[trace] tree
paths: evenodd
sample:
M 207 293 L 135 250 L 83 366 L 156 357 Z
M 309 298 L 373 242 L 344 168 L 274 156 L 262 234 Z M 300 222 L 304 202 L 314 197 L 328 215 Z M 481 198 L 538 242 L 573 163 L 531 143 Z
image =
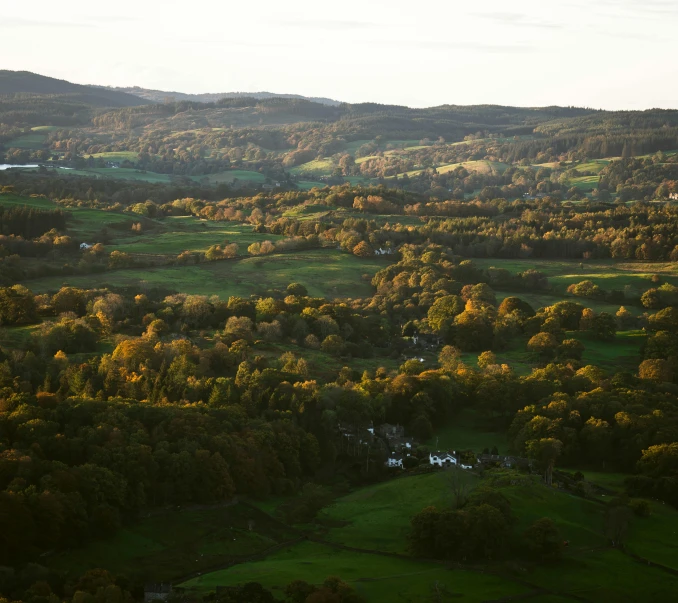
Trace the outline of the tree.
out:
M 339 356 L 343 352 L 344 348 L 344 340 L 338 335 L 328 335 L 322 342 L 321 347 L 320 345 L 321 350 L 332 355 Z
M 607 341 L 614 340 L 616 333 L 616 320 L 612 315 L 606 312 L 602 312 L 594 317 L 591 329 L 593 336 L 597 339 Z
M 557 459 L 561 455 L 563 443 L 559 440 L 554 438 L 543 438 L 538 440 L 531 440 L 526 442 L 527 453 L 529 457 L 538 461 L 545 468 L 545 481 L 548 486 L 552 486 L 552 478 L 554 466 Z
M 438 357 L 438 362 L 443 369 L 450 372 L 455 372 L 459 364 L 461 353 L 459 349 L 453 346 L 447 345 L 442 348 L 442 349 Z
M 605 515 L 605 533 L 611 543 L 614 547 L 622 546 L 627 536 L 629 524 L 633 516 L 633 512 L 628 505 L 628 501 L 623 499 L 615 499 L 608 504 Z
M 524 536 L 528 550 L 536 557 L 543 561 L 555 561 L 561 558 L 564 548 L 563 540 L 560 531 L 554 521 L 549 518 L 545 517 L 535 521 L 525 532 Z
M 497 310 L 499 316 L 503 316 L 516 312 L 524 319 L 535 315 L 535 311 L 528 303 L 517 297 L 506 297 L 502 301 Z
M 468 499 L 468 495 L 470 490 L 470 483 L 467 475 L 463 469 L 455 466 L 455 467 L 448 470 L 446 474 L 446 479 L 449 489 L 453 508 L 459 509 L 464 507 Z
M 547 360 L 554 357 L 558 346 L 558 342 L 555 336 L 550 333 L 540 332 L 532 337 L 528 342 L 527 346 L 528 350 L 536 354 L 539 358 Z
M 432 306 L 429 308 L 427 316 L 429 325 L 433 331 L 442 335 L 446 336 L 454 320 L 454 317 L 461 313 L 464 309 L 464 305 L 463 301 L 459 296 L 453 295 L 448 295 L 436 299 Z
M 494 329 L 493 312 L 485 308 L 481 310 L 465 311 L 454 318 L 454 337 L 456 345 L 461 349 L 467 351 L 479 351 L 486 350 L 492 347 L 494 340 Z
M 301 284 L 296 282 L 288 285 L 286 289 L 287 293 L 294 296 L 303 297 L 308 295 L 307 289 Z
M 558 357 L 564 359 L 581 360 L 585 347 L 578 339 L 567 339 L 562 342 L 558 348 Z
M 479 368 L 484 370 L 493 365 L 497 365 L 497 360 L 495 354 L 490 351 L 486 351 L 481 353 L 478 357 L 477 362 Z
M 651 380 L 661 382 L 671 382 L 673 378 L 673 370 L 671 365 L 667 360 L 661 359 L 646 359 L 639 364 L 638 375 L 641 379 Z
M 374 257 L 374 251 L 370 245 L 364 241 L 361 242 L 354 246 L 352 250 L 353 254 L 359 257 L 365 258 Z

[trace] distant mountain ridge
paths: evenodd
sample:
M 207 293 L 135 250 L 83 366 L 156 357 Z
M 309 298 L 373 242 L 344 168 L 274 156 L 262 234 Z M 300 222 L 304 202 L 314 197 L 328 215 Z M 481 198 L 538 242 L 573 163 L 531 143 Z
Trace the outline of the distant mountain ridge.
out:
M 137 86 L 133 87 L 105 87 L 106 90 L 121 92 L 128 94 L 137 96 L 146 100 L 156 103 L 179 101 L 186 101 L 206 103 L 216 102 L 225 98 L 246 98 L 265 99 L 276 98 L 299 99 L 305 100 L 329 106 L 339 106 L 341 102 L 333 99 L 321 97 L 311 97 L 295 94 L 273 93 L 264 91 L 256 92 L 236 92 L 214 93 L 192 94 L 170 91 L 163 91 L 143 88 Z
M 117 90 L 102 87 L 82 85 L 26 71 L 20 71 L 0 70 L 0 95 L 15 95 L 28 94 L 38 96 L 66 96 L 74 100 L 78 100 L 94 106 L 103 107 L 113 107 L 118 108 L 150 104 L 151 101 L 147 100 L 142 97 Z

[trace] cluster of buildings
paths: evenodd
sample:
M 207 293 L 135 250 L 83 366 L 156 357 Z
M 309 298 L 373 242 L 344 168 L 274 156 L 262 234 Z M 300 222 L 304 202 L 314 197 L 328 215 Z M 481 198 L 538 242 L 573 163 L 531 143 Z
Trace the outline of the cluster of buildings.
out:
M 423 462 L 415 453 L 420 444 L 416 439 L 405 435 L 405 430 L 404 426 L 383 423 L 375 427 L 371 426 L 366 428 L 357 429 L 344 425 L 339 426 L 340 432 L 346 440 L 348 447 L 353 446 L 356 451 L 363 446 L 379 446 L 385 453 L 385 465 L 390 468 L 406 468 L 408 456 L 417 461 L 411 465 L 419 464 Z M 531 460 L 510 455 L 484 454 L 475 455 L 473 462 L 469 463 L 468 453 L 461 455 L 459 451 L 451 450 L 438 450 L 429 452 L 427 461 L 430 465 L 442 468 L 458 467 L 464 469 L 471 469 L 475 466 L 497 466 L 505 468 L 531 468 Z

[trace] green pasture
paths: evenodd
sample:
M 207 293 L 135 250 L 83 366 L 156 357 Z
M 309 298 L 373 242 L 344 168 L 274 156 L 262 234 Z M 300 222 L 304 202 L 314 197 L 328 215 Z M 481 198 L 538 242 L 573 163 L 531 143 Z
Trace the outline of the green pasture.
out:
M 533 522 L 542 517 L 549 517 L 557 523 L 564 539 L 570 542 L 568 553 L 573 554 L 580 550 L 595 547 L 602 547 L 608 544 L 603 531 L 604 525 L 603 506 L 594 501 L 575 496 L 538 483 L 526 486 L 513 486 L 500 489 L 511 503 L 512 509 L 518 520 L 517 531 L 521 532 L 528 528 Z
M 226 242 L 239 244 L 239 254 L 246 255 L 248 246 L 255 242 L 262 242 L 266 240 L 276 241 L 284 238 L 279 235 L 262 234 L 254 233 L 251 225 L 232 222 L 218 222 L 203 220 L 191 217 L 169 217 L 156 221 L 164 231 L 159 233 L 142 233 L 137 235 L 129 236 L 113 245 L 107 245 L 107 249 L 115 249 L 129 253 L 142 254 L 157 254 L 178 255 L 184 251 L 205 252 L 209 246 L 217 244 L 222 245 Z
M 24 134 L 5 143 L 6 148 L 14 148 L 30 150 L 38 150 L 43 149 L 47 138 L 46 132 L 42 131 L 33 131 L 29 134 Z
M 257 183 L 263 183 L 266 181 L 266 177 L 261 173 L 248 170 L 229 170 L 207 175 L 206 177 L 210 184 L 231 183 L 237 180 L 241 181 Z M 202 177 L 198 176 L 194 179 L 201 179 Z
M 407 535 L 409 531 L 411 517 L 426 507 L 432 505 L 443 506 L 451 504 L 452 494 L 448 483 L 450 472 L 443 471 L 430 474 L 411 476 L 366 487 L 337 500 L 321 512 L 320 520 L 325 521 L 331 526 L 325 538 L 330 541 L 349 546 L 391 552 L 405 553 L 407 549 Z M 477 480 L 473 474 L 463 472 L 463 476 L 472 486 Z
M 319 585 L 329 576 L 338 576 L 348 583 L 369 602 L 425 601 L 436 583 L 457 598 L 470 602 L 479 602 L 493 600 L 499 597 L 524 593 L 528 588 L 494 576 L 462 570 L 450 570 L 439 564 L 334 549 L 317 543 L 305 542 L 270 556 L 264 560 L 242 564 L 223 570 L 210 573 L 188 581 L 180 585 L 190 592 L 206 593 L 215 590 L 217 586 L 226 586 L 257 582 L 270 589 L 279 597 L 283 597 L 285 585 L 299 579 Z
M 638 330 L 618 331 L 614 339 L 610 341 L 601 341 L 593 338 L 585 332 L 568 332 L 567 337 L 577 339 L 586 347 L 582 356 L 582 360 L 585 365 L 595 365 L 611 372 L 625 369 L 635 372 L 642 359 L 640 353 L 647 336 L 645 332 Z
M 139 287 L 143 289 L 163 288 L 188 294 L 216 295 L 225 299 L 232 295 L 247 296 L 254 294 L 264 294 L 272 288 L 285 288 L 290 282 L 302 282 L 313 296 L 332 298 L 341 297 L 360 297 L 373 293 L 369 280 L 360 278 L 364 274 L 371 276 L 389 263 L 387 259 L 375 258 L 366 260 L 335 250 L 324 249 L 233 260 L 210 262 L 194 265 L 137 269 L 127 269 L 92 275 L 47 277 L 26 281 L 24 285 L 36 292 L 56 291 L 65 285 L 81 287 Z
M 328 185 L 322 182 L 310 181 L 301 180 L 296 182 L 296 185 L 302 190 L 311 190 L 314 188 L 323 188 Z
M 102 228 L 120 229 L 126 226 L 130 229 L 133 222 L 139 220 L 133 215 L 82 207 L 70 207 L 62 206 L 42 197 L 21 197 L 13 195 L 0 195 L 0 205 L 23 205 L 40 209 L 60 209 L 70 215 L 67 225 L 68 234 L 80 238 L 96 237 L 101 232 Z
M 349 154 L 354 155 L 359 147 L 367 143 L 372 141 L 369 140 L 354 140 L 356 141 L 344 142 L 344 151 Z
M 129 161 L 134 162 L 138 157 L 139 153 L 131 151 L 113 151 L 109 152 L 96 153 L 91 155 L 94 159 L 98 158 L 102 159 L 106 161 L 118 162 Z
M 658 501 L 650 501 L 651 507 L 651 517 L 633 519 L 628 532 L 627 543 L 628 549 L 634 553 L 678 571 L 678 511 L 671 506 Z
M 291 351 L 298 357 L 303 357 L 308 363 L 312 371 L 317 373 L 329 379 L 334 380 L 341 369 L 347 365 L 360 373 L 366 370 L 373 374 L 378 369 L 382 367 L 389 371 L 397 371 L 404 361 L 400 357 L 394 358 L 387 355 L 391 350 L 387 349 L 375 349 L 375 354 L 372 358 L 337 357 L 322 351 L 296 345 L 288 342 L 282 343 L 261 342 L 254 346 L 258 354 L 271 360 L 276 360 L 285 352 Z M 429 354 L 424 356 L 425 360 L 423 367 L 434 367 L 436 363 L 435 355 Z
M 501 174 L 508 168 L 507 164 L 485 160 L 477 160 L 458 163 L 446 164 L 434 167 L 439 174 L 449 173 L 459 167 L 463 167 L 468 171 L 489 174 Z M 416 176 L 430 168 L 422 168 L 405 172 L 409 177 Z M 405 174 L 398 174 L 398 177 L 402 177 Z
M 508 452 L 506 436 L 502 433 L 490 429 L 486 421 L 479 413 L 472 409 L 464 409 L 445 425 L 436 430 L 433 437 L 425 443 L 432 449 L 445 450 L 471 450 L 476 453 L 480 453 L 486 448 L 490 449 L 496 445 L 501 455 Z
M 678 587 L 678 577 L 639 563 L 617 549 L 583 551 L 576 556 L 558 564 L 536 566 L 524 577 L 527 581 L 553 590 L 576 600 L 598 603 L 649 603 L 674 600 Z
M 46 198 L 40 197 L 23 197 L 12 194 L 0 194 L 0 205 L 14 206 L 19 205 L 23 205 L 40 209 L 55 209 L 61 207 Z
M 0 327 L 0 347 L 9 348 L 21 348 L 25 349 L 28 345 L 34 332 L 36 332 L 40 325 L 23 325 L 19 326 Z
M 599 177 L 598 175 L 593 175 L 591 176 L 583 176 L 569 179 L 568 185 L 587 192 L 598 187 Z
M 569 285 L 589 280 L 606 291 L 622 290 L 629 299 L 637 299 L 646 290 L 657 285 L 652 282 L 653 275 L 659 275 L 662 281 L 678 285 L 678 264 L 670 262 L 653 262 L 602 260 L 573 260 L 509 259 L 505 260 L 489 258 L 473 259 L 473 263 L 480 268 L 503 268 L 515 274 L 531 269 L 535 269 L 545 274 L 548 279 L 551 293 L 564 296 Z M 602 302 L 571 296 L 567 296 L 571 299 L 591 307 Z M 524 295 L 541 295 L 530 293 Z M 524 296 L 521 292 L 518 296 Z
M 361 157 L 355 159 L 355 163 L 359 165 L 368 161 L 373 160 L 379 158 L 379 156 L 373 155 L 370 155 Z
M 330 212 L 334 212 L 338 209 L 334 206 L 322 205 L 309 205 L 301 204 L 288 209 L 283 213 L 283 217 L 288 217 L 301 220 L 312 219 L 318 219 L 326 215 Z
M 573 167 L 577 170 L 581 172 L 592 172 L 597 174 L 603 169 L 610 163 L 610 159 L 599 159 L 595 160 L 591 160 L 583 163 L 577 164 Z
M 263 551 L 278 543 L 293 539 L 293 534 L 273 521 L 266 515 L 250 507 L 237 505 L 210 508 L 162 511 L 140 520 L 122 529 L 109 539 L 93 541 L 83 547 L 57 553 L 48 558 L 48 566 L 69 576 L 78 576 L 93 567 L 103 567 L 116 574 L 121 574 L 133 579 L 149 579 L 171 581 L 193 572 L 212 568 L 230 558 L 237 558 Z M 249 520 L 254 520 L 253 529 L 249 529 Z
M 328 175 L 332 173 L 336 166 L 335 162 L 330 158 L 325 158 L 321 159 L 316 159 L 294 167 L 289 170 L 291 174 L 312 174 L 317 176 Z
M 132 168 L 93 168 L 71 169 L 57 167 L 53 168 L 61 175 L 84 176 L 100 178 L 108 178 L 130 180 L 137 180 L 152 183 L 170 183 L 174 177 L 172 175 L 143 171 Z M 40 168 L 25 168 L 28 170 L 36 171 Z

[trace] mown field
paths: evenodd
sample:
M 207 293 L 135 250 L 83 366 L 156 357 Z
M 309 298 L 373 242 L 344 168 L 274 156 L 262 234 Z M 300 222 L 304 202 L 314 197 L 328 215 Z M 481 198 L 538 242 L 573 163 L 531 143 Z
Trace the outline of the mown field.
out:
M 252 294 L 264 294 L 271 288 L 285 288 L 290 282 L 299 282 L 306 286 L 310 295 L 330 298 L 345 297 L 357 298 L 372 293 L 371 276 L 388 263 L 386 259 L 376 258 L 364 260 L 337 250 L 322 249 L 284 254 L 211 262 L 195 265 L 119 270 L 100 274 L 48 277 L 24 281 L 25 285 L 35 292 L 45 292 L 56 291 L 64 285 L 89 288 L 106 286 L 121 287 L 162 288 L 191 294 L 216 295 L 225 299 L 233 295 L 248 297 Z M 370 275 L 363 280 L 362 275 Z

